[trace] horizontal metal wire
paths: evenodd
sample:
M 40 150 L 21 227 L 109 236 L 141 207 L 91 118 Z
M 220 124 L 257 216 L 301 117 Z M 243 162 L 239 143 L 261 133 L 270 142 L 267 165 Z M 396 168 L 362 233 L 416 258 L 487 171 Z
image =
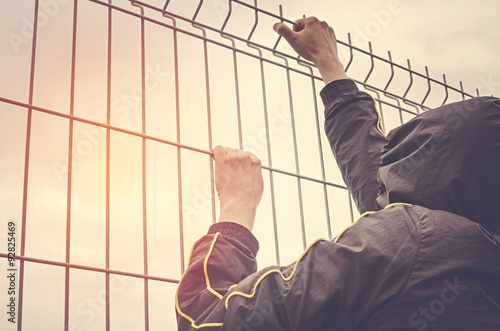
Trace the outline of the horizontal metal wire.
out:
M 35 258 L 24 256 L 16 256 L 15 259 L 20 261 L 29 262 L 62 267 L 89 271 L 93 271 L 108 274 L 112 274 L 122 276 L 132 277 L 136 278 L 152 280 L 177 284 L 179 281 L 178 279 L 174 279 L 156 276 L 153 276 L 145 274 L 141 274 L 111 269 L 94 267 L 77 264 L 61 262 L 50 260 L 45 259 Z M 0 258 L 9 258 L 8 254 L 0 253 Z
M 28 104 L 2 97 L 0 97 L 0 102 L 2 102 L 21 107 L 30 109 L 63 118 L 99 127 L 149 140 L 161 143 L 204 154 L 211 156 L 213 156 L 213 152 L 206 150 L 160 138 L 153 136 L 133 131 L 110 125 L 105 124 L 79 117 L 66 114 L 40 107 Z M 324 181 L 313 177 L 305 176 L 279 169 L 263 165 L 263 169 L 278 173 L 327 185 L 329 186 L 347 190 L 346 186 L 336 184 L 332 182 Z

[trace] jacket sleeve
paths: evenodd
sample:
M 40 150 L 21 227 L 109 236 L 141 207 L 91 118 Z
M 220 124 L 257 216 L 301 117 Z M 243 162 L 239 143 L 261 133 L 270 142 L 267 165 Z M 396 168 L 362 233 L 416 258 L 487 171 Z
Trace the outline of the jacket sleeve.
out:
M 344 180 L 357 206 L 360 213 L 380 209 L 376 202 L 379 187 L 377 177 L 382 149 L 386 141 L 385 136 L 380 126 L 380 114 L 376 108 L 374 99 L 368 94 L 358 90 L 354 82 L 348 79 L 344 79 L 331 82 L 320 92 L 325 108 L 325 129 L 332 151 L 340 169 Z
M 227 331 L 246 330 L 353 330 L 376 310 L 383 311 L 383 305 L 389 305 L 403 287 L 415 255 L 413 243 L 417 241 L 410 222 L 401 221 L 406 213 L 398 207 L 392 216 L 384 216 L 385 210 L 367 216 L 348 230 L 335 242 L 319 240 L 310 245 L 297 261 L 285 267 L 274 266 L 255 272 L 254 247 L 248 247 L 254 239 L 244 238 L 251 234 L 245 228 L 228 227 L 228 223 L 219 223 L 211 227 L 209 234 L 201 238 L 194 246 L 189 265 L 180 282 L 176 296 L 176 304 L 179 330 L 220 330 Z

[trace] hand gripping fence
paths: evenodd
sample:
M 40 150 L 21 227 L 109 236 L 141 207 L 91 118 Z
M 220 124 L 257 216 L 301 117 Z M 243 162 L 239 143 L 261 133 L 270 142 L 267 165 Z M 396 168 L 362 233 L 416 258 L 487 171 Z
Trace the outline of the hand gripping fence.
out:
M 22 185 L 21 219 L 17 226 L 17 330 L 41 330 L 46 318 L 65 330 L 97 330 L 92 320 L 101 313 L 103 317 L 99 329 L 119 329 L 117 319 L 140 320 L 141 329 L 176 329 L 172 296 L 156 294 L 157 284 L 166 284 L 170 295 L 185 270 L 190 247 L 216 217 L 217 212 L 213 162 L 211 151 L 221 126 L 221 115 L 233 118 L 234 147 L 254 150 L 262 160 L 267 189 L 257 222 L 257 237 L 262 238 L 261 263 L 286 263 L 318 236 L 333 238 L 340 228 L 353 221 L 357 215 L 346 187 L 340 178 L 322 130 L 322 108 L 317 98 L 322 82 L 315 65 L 298 57 L 272 29 L 272 22 L 296 23 L 284 17 L 282 6 L 271 12 L 259 7 L 257 1 L 223 0 L 143 1 L 109 0 L 59 1 L 59 11 L 72 7 L 70 36 L 63 46 L 70 49 L 69 74 L 69 104 L 64 112 L 37 104 L 34 97 L 37 84 L 51 84 L 36 80 L 38 42 L 39 34 L 51 34 L 50 23 L 42 25 L 43 1 L 35 0 L 32 15 L 31 54 L 29 66 L 29 86 L 26 101 L 2 93 L 0 104 L 11 112 L 26 112 L 24 127 Z M 412 69 L 410 60 L 404 65 L 393 62 L 391 52 L 385 57 L 375 54 L 370 43 L 367 50 L 353 45 L 349 34 L 346 41 L 339 35 L 339 52 L 348 76 L 374 97 L 382 117 L 381 126 L 386 131 L 431 108 L 450 102 L 474 97 L 465 91 L 461 81 L 459 88 L 448 85 L 444 74 L 441 80 L 430 77 L 428 67 L 423 74 Z M 64 186 L 61 192 L 65 199 L 63 238 L 61 248 L 63 258 L 46 258 L 27 248 L 31 242 L 42 242 L 45 238 L 29 231 L 38 222 L 36 213 L 29 213 L 32 185 L 30 179 L 38 175 L 30 170 L 31 162 L 40 162 L 33 155 L 35 119 L 39 114 L 68 124 L 68 134 L 64 135 L 68 150 Z M 76 125 L 85 125 L 103 131 L 105 157 L 102 163 L 94 166 L 104 168 L 105 192 L 104 212 L 100 220 L 104 251 L 104 263 L 77 263 L 72 261 L 75 214 L 72 208 L 77 188 L 74 184 L 76 136 Z M 134 271 L 112 264 L 114 248 L 112 241 L 122 234 L 111 226 L 121 221 L 112 217 L 113 203 L 112 189 L 116 168 L 112 167 L 112 141 L 119 135 L 140 141 L 140 231 L 136 235 L 141 252 L 142 266 Z M 107 24 L 107 31 L 98 31 L 106 39 L 105 80 L 105 121 L 97 121 L 84 114 L 75 112 L 79 90 L 77 79 L 77 59 L 85 44 L 79 44 L 77 40 L 81 22 L 94 19 L 89 13 L 89 8 Z M 157 254 L 150 237 L 159 225 L 150 220 L 150 199 L 161 199 L 146 171 L 152 163 L 149 149 L 152 143 L 171 148 L 173 152 L 168 162 L 178 175 L 165 189 L 177 197 L 174 205 L 165 202 L 175 217 L 165 217 L 158 223 L 175 225 L 175 249 L 164 252 L 170 273 L 151 270 L 152 256 Z M 114 88 L 123 73 L 115 71 L 121 56 L 115 49 L 114 42 L 123 27 L 114 22 L 118 18 L 136 22 L 140 28 L 135 42 L 131 41 L 129 48 L 139 58 L 140 83 L 134 91 L 140 113 L 140 127 L 130 129 L 113 120 Z M 163 82 L 171 88 L 172 123 L 175 133 L 168 138 L 148 131 L 147 120 L 152 104 L 163 106 L 150 100 L 148 53 L 164 42 L 171 58 L 169 75 Z M 58 287 L 63 294 L 55 316 L 31 316 L 26 313 L 44 305 L 45 297 L 37 297 L 36 290 L 27 280 L 34 265 L 48 266 L 64 280 Z M 75 270 L 103 277 L 102 291 L 90 296 L 99 298 L 93 306 L 77 292 L 80 284 L 71 279 Z M 135 290 L 141 313 L 123 313 L 128 308 L 119 308 L 126 299 L 113 293 L 117 288 L 114 277 L 142 282 Z M 197 172 L 207 171 L 209 179 L 204 192 L 189 190 L 193 155 L 198 157 Z M 204 89 L 189 98 L 198 101 L 198 119 L 184 113 L 191 101 L 186 98 L 185 81 L 198 82 Z M 200 60 L 202 70 L 192 76 L 184 59 L 189 43 L 203 46 L 190 54 Z M 225 75 L 212 68 L 219 52 L 227 52 L 229 60 L 222 63 Z M 191 132 L 185 124 L 191 121 L 206 123 L 202 133 Z M 168 41 L 160 40 L 150 43 L 153 28 L 169 36 Z M 260 119 L 260 131 L 244 125 L 253 117 Z M 232 107 L 222 110 L 214 105 L 231 100 Z M 7 260 L 8 255 L 4 244 L 0 249 L 2 260 Z M 194 143 L 190 136 L 200 135 L 203 143 Z M 305 113 L 310 124 L 304 134 Z M 276 115 L 277 101 L 284 111 Z M 213 23 L 214 11 L 218 13 L 217 23 Z M 0 16 L 8 16 L 9 12 L 1 11 Z M 113 305 L 122 311 L 121 315 L 114 310 Z M 247 68 L 251 62 L 255 71 Z M 282 93 L 275 93 L 277 85 Z M 217 144 L 227 144 L 219 139 Z

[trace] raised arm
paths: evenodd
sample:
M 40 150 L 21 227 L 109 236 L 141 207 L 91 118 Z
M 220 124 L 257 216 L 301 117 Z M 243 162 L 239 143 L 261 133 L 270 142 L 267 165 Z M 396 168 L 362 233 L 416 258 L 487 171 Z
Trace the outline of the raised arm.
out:
M 333 153 L 336 159 L 345 182 L 354 199 L 360 213 L 379 210 L 376 200 L 379 188 L 377 177 L 382 149 L 386 141 L 385 136 L 380 127 L 380 116 L 375 106 L 375 102 L 369 94 L 359 91 L 353 81 L 348 78 L 338 57 L 337 42 L 333 29 L 325 22 L 313 17 L 296 20 L 301 27 L 294 26 L 293 30 L 289 28 L 283 23 L 275 24 L 274 29 L 287 40 L 294 50 L 305 59 L 313 62 L 317 67 L 326 85 L 321 94 L 325 108 L 325 129 Z

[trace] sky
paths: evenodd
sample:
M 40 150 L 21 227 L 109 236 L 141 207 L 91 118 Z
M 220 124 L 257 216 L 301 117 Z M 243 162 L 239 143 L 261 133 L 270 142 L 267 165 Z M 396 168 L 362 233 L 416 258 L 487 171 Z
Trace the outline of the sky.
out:
M 180 143 L 207 152 L 217 144 L 243 148 L 256 154 L 267 167 L 322 180 L 321 155 L 324 159 L 325 180 L 338 185 L 344 185 L 323 132 L 322 108 L 318 95 L 323 83 L 291 70 L 288 90 L 286 69 L 266 62 L 264 66 L 265 98 L 263 94 L 260 62 L 252 56 L 259 52 L 238 41 L 237 48 L 246 52 L 237 54 L 238 90 L 235 85 L 234 59 L 232 50 L 208 42 L 206 71 L 203 42 L 198 38 L 179 32 L 178 37 L 179 75 Z M 406 67 L 409 58 L 413 69 L 423 74 L 428 65 L 430 77 L 442 82 L 444 73 L 448 84 L 459 89 L 461 80 L 467 93 L 474 94 L 477 87 L 481 95 L 500 95 L 500 68 L 498 64 L 500 32 L 498 21 L 500 2 L 492 0 L 462 1 L 359 0 L 355 1 L 289 1 L 283 4 L 283 15 L 290 20 L 313 15 L 331 24 L 339 40 L 345 42 L 350 31 L 353 45 L 367 51 L 371 40 L 373 53 L 386 59 L 390 49 L 393 62 Z M 162 141 L 146 140 L 145 156 L 148 251 L 148 275 L 179 280 L 192 244 L 205 233 L 219 209 L 211 183 L 209 155 L 182 148 L 180 174 L 177 165 L 177 148 L 164 142 L 177 142 L 174 49 L 172 28 L 146 22 L 145 33 L 145 133 Z M 254 233 L 260 242 L 259 267 L 291 263 L 317 237 L 332 238 L 357 217 L 345 189 L 328 186 L 326 206 L 324 185 L 265 170 L 265 192 L 257 216 Z M 34 110 L 32 119 L 26 223 L 25 256 L 59 262 L 66 260 L 69 120 Z M 105 268 L 106 131 L 98 126 L 74 122 L 69 262 L 99 268 Z M 110 142 L 110 269 L 144 274 L 143 225 L 142 138 L 112 130 Z M 73 19 L 73 0 L 41 0 L 32 104 L 67 116 L 71 110 L 71 50 Z M 79 1 L 75 66 L 74 116 L 99 123 L 107 123 L 107 7 L 88 1 Z M 142 133 L 141 42 L 139 18 L 114 11 L 113 16 L 110 101 L 111 126 Z M 27 109 L 0 101 L 0 252 L 7 253 L 7 222 L 16 223 L 17 254 L 20 250 L 23 197 Z M 28 104 L 34 1 L 0 1 L 0 97 Z M 36 263 L 25 263 L 23 330 L 62 330 L 64 321 L 64 268 Z M 105 330 L 104 273 L 70 270 L 70 330 Z M 144 289 L 142 279 L 111 275 L 111 327 L 117 330 L 141 330 L 144 324 Z M 174 298 L 175 284 L 149 280 L 151 330 L 175 330 Z M 226 0 L 205 0 L 196 20 L 218 29 L 228 14 Z M 246 39 L 254 22 L 253 12 L 236 3 L 225 30 Z M 271 28 L 276 19 L 262 16 L 251 40 L 272 48 L 278 37 Z M 348 74 L 354 80 L 364 81 L 370 68 L 369 57 L 356 52 Z M 389 80 L 390 66 L 377 60 L 367 83 L 383 89 Z M 167 10 L 191 19 L 200 1 L 192 0 L 172 0 Z M 408 73 L 398 69 L 388 90 L 401 96 L 409 84 Z M 420 104 L 426 93 L 427 80 L 416 77 L 407 98 Z M 382 108 L 386 132 L 401 123 L 398 111 L 392 106 Z M 429 107 L 439 106 L 445 98 L 444 88 L 434 83 L 425 104 Z M 180 243 L 178 177 L 182 179 L 182 198 L 184 245 Z M 279 1 L 261 0 L 258 7 L 278 14 Z M 0 302 L 8 301 L 6 277 L 0 277 Z M 115 0 L 117 6 L 138 14 L 140 10 L 124 0 Z M 202 32 L 178 19 L 179 28 L 199 36 Z M 171 20 L 147 9 L 145 15 L 170 25 Z M 209 30 L 206 36 L 227 46 L 231 43 Z M 0 330 L 15 330 L 1 313 Z M 349 54 L 345 46 L 338 46 L 341 59 L 345 65 Z M 283 60 L 264 51 L 263 58 L 284 65 Z M 276 250 L 272 207 L 274 202 L 279 255 Z M 290 47 L 280 40 L 277 50 L 292 54 Z M 447 102 L 460 100 L 462 95 L 450 91 Z M 241 141 L 238 129 L 237 109 L 241 114 Z M 152 6 L 163 7 L 163 0 L 150 0 Z M 269 141 L 266 135 L 264 110 L 267 111 Z M 7 273 L 6 259 L 0 259 L 1 268 Z M 291 68 L 306 70 L 290 60 Z M 404 112 L 404 122 L 414 116 Z

